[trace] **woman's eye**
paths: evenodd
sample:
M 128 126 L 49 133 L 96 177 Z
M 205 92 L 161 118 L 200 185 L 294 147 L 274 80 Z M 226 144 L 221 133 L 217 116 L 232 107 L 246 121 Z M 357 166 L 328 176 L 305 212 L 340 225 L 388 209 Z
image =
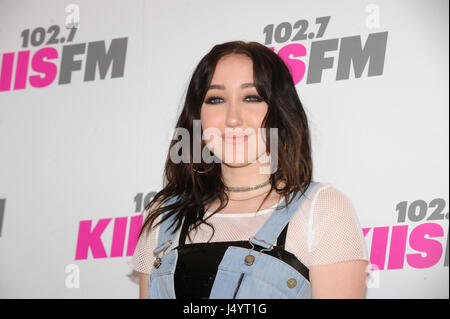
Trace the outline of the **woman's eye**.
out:
M 250 95 L 245 98 L 245 100 L 252 102 L 262 102 L 263 100 L 262 98 L 256 95 Z M 216 104 L 220 103 L 216 100 L 222 100 L 222 98 L 215 96 L 209 98 L 204 102 L 207 104 Z
M 212 102 L 214 101 L 219 99 L 219 100 L 222 98 L 218 97 L 211 97 L 204 102 L 207 104 L 217 104 L 216 102 Z
M 247 98 L 252 99 L 253 102 L 261 102 L 264 100 L 260 97 L 255 95 L 250 95 L 252 96 L 248 96 Z

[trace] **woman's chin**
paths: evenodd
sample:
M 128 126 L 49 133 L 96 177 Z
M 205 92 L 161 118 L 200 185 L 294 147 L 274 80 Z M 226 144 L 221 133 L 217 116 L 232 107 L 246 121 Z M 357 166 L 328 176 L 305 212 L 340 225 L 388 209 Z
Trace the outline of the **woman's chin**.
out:
M 228 166 L 233 167 L 243 167 L 247 166 L 256 162 L 256 156 L 254 156 L 249 158 L 246 156 L 242 156 L 244 157 L 233 158 L 233 160 L 226 160 L 226 158 L 222 160 L 222 163 Z
M 263 151 L 261 154 L 253 153 L 247 154 L 247 152 L 244 153 L 246 154 L 239 154 L 225 153 L 225 152 L 221 154 L 215 154 L 220 160 L 222 164 L 226 165 L 230 167 L 236 167 L 234 168 L 249 166 L 247 165 L 258 163 L 256 162 L 264 162 L 259 164 L 261 164 L 265 163 L 262 156 L 263 154 L 264 156 Z
M 237 168 L 244 167 L 249 165 L 252 163 L 244 162 L 222 162 L 222 164 L 228 166 L 228 167 Z

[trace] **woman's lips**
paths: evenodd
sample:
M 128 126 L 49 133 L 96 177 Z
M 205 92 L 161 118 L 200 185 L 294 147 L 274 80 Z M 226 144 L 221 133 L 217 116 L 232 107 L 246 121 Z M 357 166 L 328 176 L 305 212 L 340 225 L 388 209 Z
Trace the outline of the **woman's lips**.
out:
M 222 139 L 227 143 L 240 143 L 244 142 L 248 140 L 248 135 L 240 134 L 222 134 Z

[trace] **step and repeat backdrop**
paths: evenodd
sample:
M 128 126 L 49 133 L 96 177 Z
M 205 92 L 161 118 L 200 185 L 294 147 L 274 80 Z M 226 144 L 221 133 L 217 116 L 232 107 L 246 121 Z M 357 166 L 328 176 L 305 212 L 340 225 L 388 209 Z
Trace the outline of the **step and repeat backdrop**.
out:
M 181 109 L 189 81 L 196 64 L 216 44 L 234 40 L 256 41 L 274 50 L 288 65 L 310 121 L 316 181 L 331 183 L 351 199 L 357 211 L 369 252 L 371 265 L 368 270 L 366 298 L 449 298 L 448 214 L 449 156 L 449 117 L 448 78 L 449 30 L 448 1 L 391 0 L 249 1 L 164 0 L 97 1 L 12 1 L 0 0 L 0 298 L 138 298 L 138 278 L 129 265 L 142 222 L 143 207 L 163 185 L 163 167 L 175 121 Z

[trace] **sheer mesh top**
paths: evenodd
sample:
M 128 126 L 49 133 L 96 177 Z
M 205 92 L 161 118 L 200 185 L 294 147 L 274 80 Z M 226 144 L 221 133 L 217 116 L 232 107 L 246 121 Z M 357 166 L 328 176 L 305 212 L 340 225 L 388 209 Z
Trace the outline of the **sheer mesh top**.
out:
M 286 239 L 285 249 L 293 254 L 307 267 L 330 264 L 350 260 L 369 260 L 368 253 L 362 229 L 352 202 L 346 195 L 329 183 L 317 183 L 298 208 L 298 212 L 290 219 Z M 278 203 L 269 208 L 252 213 L 217 213 L 207 221 L 215 227 L 215 233 L 210 242 L 247 240 L 255 235 L 274 210 Z M 159 226 L 148 234 L 144 232 L 137 242 L 134 254 L 127 263 L 133 270 L 150 275 L 155 257 L 153 253 L 157 243 Z M 208 242 L 213 230 L 207 225 L 203 224 L 190 233 L 192 241 L 186 236 L 186 243 L 195 243 Z M 212 213 L 206 212 L 206 216 Z

